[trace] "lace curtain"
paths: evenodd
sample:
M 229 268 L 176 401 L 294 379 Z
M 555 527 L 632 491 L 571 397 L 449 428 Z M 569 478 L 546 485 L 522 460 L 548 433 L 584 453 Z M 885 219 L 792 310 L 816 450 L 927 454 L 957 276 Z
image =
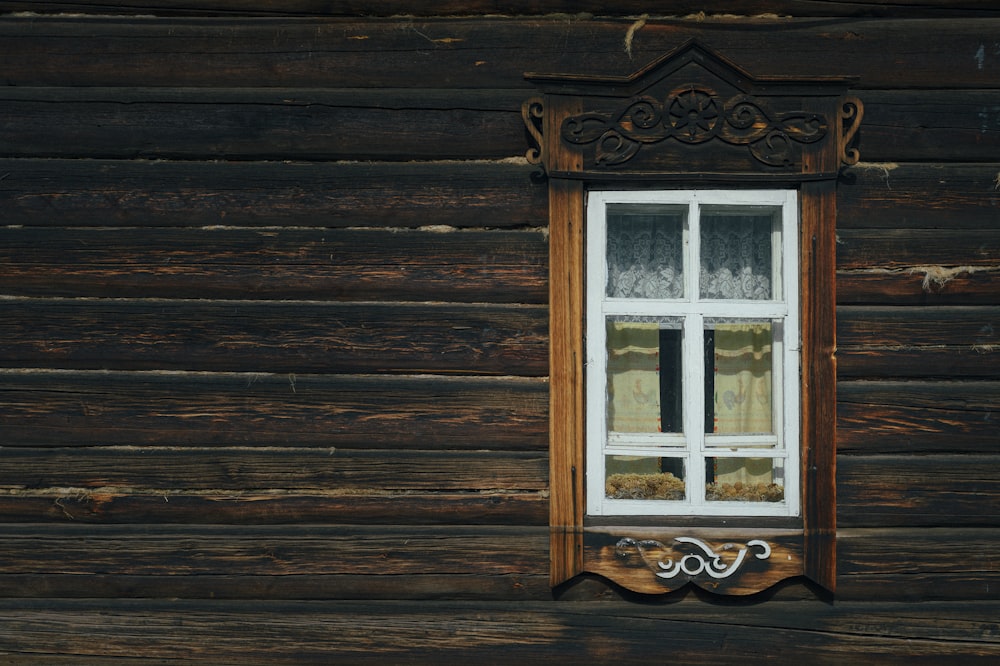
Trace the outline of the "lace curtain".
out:
M 607 257 L 608 267 L 607 296 L 615 298 L 681 298 L 684 293 L 682 269 L 683 235 L 683 219 L 681 215 L 608 215 Z
M 615 298 L 647 298 L 676 299 L 684 296 L 683 265 L 683 220 L 680 214 L 640 215 L 608 215 L 607 263 L 608 267 L 607 296 Z M 708 299 L 771 299 L 771 216 L 721 215 L 707 215 L 702 218 L 700 270 L 701 297 Z
M 763 216 L 730 216 L 714 215 L 703 217 L 701 227 L 700 289 L 702 298 L 719 299 L 751 299 L 758 300 L 771 298 L 772 259 L 771 254 L 771 218 Z

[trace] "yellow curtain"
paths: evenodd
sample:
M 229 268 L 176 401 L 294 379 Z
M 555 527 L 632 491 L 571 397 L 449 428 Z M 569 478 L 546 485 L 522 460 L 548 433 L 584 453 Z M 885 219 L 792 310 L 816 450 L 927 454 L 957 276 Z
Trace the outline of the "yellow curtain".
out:
M 715 348 L 714 367 L 714 432 L 730 434 L 773 433 L 772 400 L 772 333 L 770 324 L 717 324 L 714 333 Z M 772 483 L 772 460 L 768 458 L 716 458 L 716 482 Z
M 659 349 L 659 325 L 655 323 L 609 322 L 607 328 L 608 430 L 619 432 L 660 432 Z

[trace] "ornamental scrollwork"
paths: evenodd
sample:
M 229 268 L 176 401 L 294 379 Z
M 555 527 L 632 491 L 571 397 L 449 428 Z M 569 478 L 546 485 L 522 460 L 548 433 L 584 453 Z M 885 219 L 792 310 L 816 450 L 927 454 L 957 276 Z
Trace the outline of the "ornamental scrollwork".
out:
M 857 164 L 860 159 L 860 151 L 855 147 L 850 147 L 857 133 L 864 115 L 864 105 L 858 97 L 848 97 L 843 100 L 840 113 L 840 118 L 842 125 L 839 147 L 841 161 L 844 165 L 851 166 Z
M 776 167 L 786 167 L 793 164 L 794 144 L 809 144 L 823 139 L 828 133 L 829 123 L 824 115 L 805 111 L 775 113 L 767 109 L 763 101 L 751 95 L 739 94 L 724 100 L 709 88 L 695 84 L 687 84 L 671 91 L 663 101 L 648 95 L 634 97 L 612 114 L 589 112 L 566 118 L 562 125 L 560 134 L 565 142 L 577 145 L 595 144 L 595 165 L 605 167 L 619 165 L 633 158 L 645 144 L 654 144 L 670 139 L 687 144 L 698 144 L 715 140 L 738 146 L 747 146 L 752 156 L 761 163 Z
M 697 538 L 680 536 L 673 540 L 679 544 L 688 544 L 695 547 L 683 555 L 656 561 L 655 576 L 662 579 L 672 579 L 681 574 L 691 577 L 705 574 L 714 579 L 719 580 L 727 578 L 737 573 L 744 564 L 749 553 L 759 560 L 767 560 L 771 554 L 771 547 L 767 542 L 759 539 L 751 539 L 742 547 L 729 543 L 723 544 L 721 552 L 717 552 L 704 542 Z M 627 558 L 633 553 L 637 553 L 646 561 L 651 551 L 673 551 L 673 548 L 655 540 L 640 540 L 627 537 L 619 540 L 616 545 L 616 553 L 619 558 Z M 724 553 L 729 555 L 724 561 L 723 557 Z M 730 556 L 735 549 L 735 557 Z
M 525 155 L 526 160 L 531 164 L 542 164 L 544 160 L 542 129 L 543 107 L 543 100 L 538 97 L 531 97 L 522 104 L 522 119 L 534 145 L 530 146 Z

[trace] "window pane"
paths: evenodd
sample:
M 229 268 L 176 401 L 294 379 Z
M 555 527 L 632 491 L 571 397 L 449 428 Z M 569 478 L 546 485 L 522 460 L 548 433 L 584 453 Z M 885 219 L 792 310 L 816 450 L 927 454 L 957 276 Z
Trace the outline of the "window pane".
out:
M 769 434 L 774 432 L 772 401 L 772 362 L 773 330 L 771 322 L 748 322 L 744 323 L 711 323 L 705 333 L 706 345 L 706 432 L 720 434 Z
M 631 322 L 609 319 L 606 324 L 607 346 L 607 429 L 612 432 L 682 432 L 681 347 L 681 331 L 678 324 L 665 320 Z
M 706 499 L 713 501 L 781 502 L 784 498 L 783 460 L 764 458 L 715 457 L 707 459 Z
M 681 500 L 685 498 L 684 464 L 681 458 L 668 458 L 609 455 L 604 457 L 606 462 L 606 480 L 605 485 L 606 497 L 613 499 Z
M 684 214 L 675 207 L 623 205 L 610 205 L 607 216 L 607 296 L 615 298 L 649 298 L 668 299 L 681 298 L 684 294 L 683 271 L 683 238 Z
M 764 300 L 772 298 L 772 239 L 773 215 L 760 213 L 742 214 L 710 212 L 702 213 L 700 239 L 700 297 L 706 299 L 745 299 Z

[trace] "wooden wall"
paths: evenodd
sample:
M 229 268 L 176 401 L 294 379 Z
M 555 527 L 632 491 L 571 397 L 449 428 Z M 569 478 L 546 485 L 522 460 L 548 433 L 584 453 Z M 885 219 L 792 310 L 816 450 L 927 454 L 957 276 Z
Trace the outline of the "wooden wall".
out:
M 702 15 L 703 3 L 508 1 L 376 2 L 151 0 L 118 2 L 0 2 L 0 286 L 0 663 L 82 663 L 134 658 L 252 663 L 648 662 L 666 654 L 693 664 L 740 658 L 837 663 L 860 653 L 877 663 L 987 662 L 1000 658 L 1000 437 L 1000 12 L 990 0 L 856 2 L 731 0 Z M 548 588 L 547 287 L 546 185 L 533 179 L 520 112 L 526 71 L 628 73 L 694 36 L 760 75 L 858 74 L 866 112 L 861 135 L 862 163 L 847 172 L 838 189 L 838 590 L 835 599 L 796 582 L 740 602 L 693 593 L 647 600 L 587 578 L 553 591 Z

